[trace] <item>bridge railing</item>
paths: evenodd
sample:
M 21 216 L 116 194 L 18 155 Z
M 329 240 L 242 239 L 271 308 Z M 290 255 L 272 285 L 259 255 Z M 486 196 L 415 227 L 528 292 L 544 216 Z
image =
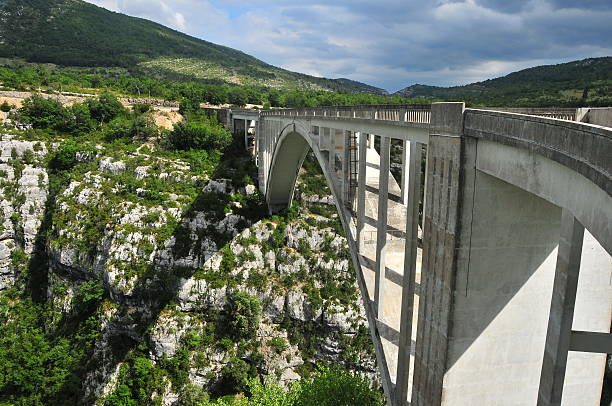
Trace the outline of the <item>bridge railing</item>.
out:
M 403 105 L 368 105 L 346 106 L 311 107 L 292 109 L 280 109 L 276 110 L 262 111 L 262 116 L 287 116 L 310 117 L 326 117 L 349 118 L 374 119 L 393 121 L 401 121 L 423 123 L 429 123 L 430 119 L 431 104 L 405 104 Z
M 567 120 L 572 121 L 576 121 L 577 115 L 577 109 L 573 108 L 557 108 L 553 107 L 549 108 L 528 108 L 522 107 L 514 108 L 486 107 L 481 110 L 489 110 L 493 111 L 513 113 L 530 115 L 535 116 L 546 117 Z
M 270 110 L 261 112 L 261 116 L 270 116 L 327 117 L 350 118 L 373 119 L 393 121 L 401 121 L 419 123 L 430 123 L 430 118 L 431 104 L 404 104 L 402 105 L 368 105 L 312 107 Z M 516 108 L 494 107 L 486 107 L 481 110 L 485 110 L 524 114 L 535 116 L 554 118 L 572 121 L 576 121 L 578 114 L 577 108 L 540 108 L 520 107 Z

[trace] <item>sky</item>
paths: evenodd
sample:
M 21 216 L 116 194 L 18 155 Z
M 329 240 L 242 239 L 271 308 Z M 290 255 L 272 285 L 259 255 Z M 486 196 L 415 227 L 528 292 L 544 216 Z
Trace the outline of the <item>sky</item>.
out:
M 110 10 L 152 20 L 196 37 L 240 50 L 273 65 L 293 71 L 331 78 L 347 78 L 367 83 L 394 92 L 415 83 L 442 86 L 460 85 L 497 77 L 529 67 L 567 62 L 580 59 L 612 55 L 612 0 L 313 0 L 96 0 L 86 0 Z

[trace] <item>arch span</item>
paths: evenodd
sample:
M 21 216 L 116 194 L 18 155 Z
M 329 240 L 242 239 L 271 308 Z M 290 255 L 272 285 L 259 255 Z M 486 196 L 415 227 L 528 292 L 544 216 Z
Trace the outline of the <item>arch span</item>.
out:
M 391 386 L 392 378 L 387 363 L 387 356 L 382 344 L 378 327 L 375 310 L 369 297 L 367 285 L 362 272 L 358 246 L 350 227 L 351 221 L 351 214 L 342 204 L 340 193 L 329 170 L 328 161 L 319 148 L 316 137 L 300 123 L 294 122 L 282 128 L 276 144 L 269 168 L 268 180 L 266 184 L 266 199 L 271 213 L 277 212 L 291 205 L 295 190 L 295 186 L 299 171 L 308 152 L 312 150 L 321 168 L 333 197 L 342 226 L 345 233 L 351 259 L 355 272 L 368 322 L 369 329 L 374 346 L 384 389 L 388 402 L 392 404 L 391 394 L 395 392 Z
M 310 137 L 299 132 L 295 126 L 288 126 L 283 129 L 272 157 L 266 190 L 266 199 L 271 212 L 277 212 L 289 206 L 292 202 L 295 185 L 299 171 L 309 150 L 313 149 L 310 141 Z M 325 172 L 325 166 L 320 155 L 315 150 L 315 154 L 319 163 Z

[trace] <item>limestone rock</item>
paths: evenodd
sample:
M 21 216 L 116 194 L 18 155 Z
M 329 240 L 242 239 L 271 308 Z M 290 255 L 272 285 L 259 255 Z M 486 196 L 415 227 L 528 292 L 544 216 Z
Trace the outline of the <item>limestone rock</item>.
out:
M 116 175 L 125 172 L 126 168 L 126 164 L 122 161 L 113 162 L 113 159 L 109 157 L 109 158 L 100 159 L 98 169 L 99 171 Z

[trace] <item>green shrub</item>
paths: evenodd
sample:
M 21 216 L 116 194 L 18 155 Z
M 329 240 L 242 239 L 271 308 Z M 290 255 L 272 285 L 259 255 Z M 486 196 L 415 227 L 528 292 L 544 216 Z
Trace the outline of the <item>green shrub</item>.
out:
M 4 101 L 0 106 L 0 111 L 7 113 L 11 111 L 11 106 L 8 102 Z
M 103 123 L 109 122 L 121 114 L 125 112 L 125 109 L 121 103 L 111 94 L 107 92 L 103 92 L 97 99 L 91 98 L 86 100 L 86 103 L 91 113 L 91 117 L 98 122 Z
M 101 301 L 104 295 L 105 291 L 101 280 L 85 281 L 79 286 L 75 293 L 74 299 L 78 307 L 79 306 L 90 306 L 92 303 L 96 305 Z
M 253 296 L 243 292 L 235 292 L 228 297 L 228 301 L 226 306 L 227 320 L 227 325 L 230 335 L 237 339 L 254 339 L 261 319 L 262 309 L 259 299 Z
M 134 112 L 137 114 L 143 114 L 148 112 L 152 110 L 152 109 L 151 105 L 147 104 L 137 104 L 132 108 L 134 108 Z
M 151 360 L 139 354 L 130 355 L 126 363 L 122 365 L 120 372 L 119 383 L 116 390 L 107 397 L 104 401 L 104 406 L 152 406 L 160 404 L 159 395 L 153 397 L 152 394 L 159 391 L 163 386 L 163 377 L 162 370 L 157 367 Z
M 30 165 L 34 163 L 35 156 L 33 151 L 29 149 L 26 149 L 23 154 L 22 159 L 24 163 Z
M 93 122 L 89 108 L 86 104 L 80 103 L 76 103 L 70 107 L 63 109 L 63 118 L 62 123 L 55 128 L 68 133 L 80 135 L 89 132 L 93 127 Z
M 226 352 L 230 351 L 234 346 L 234 342 L 229 338 L 225 337 L 218 342 L 218 348 Z
M 278 354 L 280 354 L 286 350 L 287 350 L 289 346 L 288 345 L 287 340 L 281 337 L 276 337 L 271 339 L 270 339 L 267 344 Z
M 110 121 L 105 127 L 103 132 L 105 137 L 108 141 L 131 137 L 133 133 L 133 121 L 125 116 L 119 116 Z
M 134 119 L 132 135 L 137 138 L 141 140 L 145 140 L 149 138 L 154 137 L 158 135 L 158 130 L 156 125 L 152 118 L 148 116 L 139 116 Z
M 54 99 L 48 98 L 44 98 L 38 94 L 35 94 L 24 100 L 23 104 L 19 112 L 19 117 L 21 121 L 31 124 L 33 128 L 42 129 L 48 128 L 55 129 L 62 127 L 66 115 L 66 111 L 60 102 Z
M 196 386 L 192 384 L 189 384 L 181 391 L 178 406 L 202 406 L 208 404 L 209 398 L 208 394 L 201 388 Z
M 380 392 L 374 389 L 370 388 L 366 379 L 356 374 L 336 366 L 328 368 L 321 368 L 312 378 L 301 381 L 301 392 L 293 406 L 383 406 L 384 402 Z
M 221 150 L 229 146 L 232 141 L 232 134 L 221 126 L 213 123 L 210 120 L 194 121 L 188 121 L 175 124 L 174 128 L 167 136 L 166 141 L 168 148 L 187 151 L 194 149 L 217 150 Z
M 243 360 L 237 358 L 233 358 L 221 369 L 221 378 L 217 384 L 214 393 L 218 396 L 220 396 L 244 392 L 248 390 L 248 383 L 249 379 L 255 377 L 257 373 L 256 368 Z
M 78 145 L 72 140 L 67 140 L 61 144 L 55 153 L 52 157 L 49 165 L 52 170 L 61 171 L 70 169 L 75 166 L 77 162 L 76 157 L 77 153 L 80 149 Z

